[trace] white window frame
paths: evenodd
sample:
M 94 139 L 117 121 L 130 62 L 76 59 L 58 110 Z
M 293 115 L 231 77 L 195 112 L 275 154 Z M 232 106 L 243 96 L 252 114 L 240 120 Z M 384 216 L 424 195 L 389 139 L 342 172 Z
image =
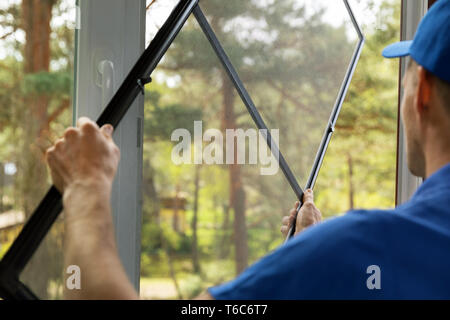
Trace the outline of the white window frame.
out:
M 405 133 L 401 118 L 400 105 L 402 100 L 403 94 L 402 84 L 404 75 L 407 67 L 407 59 L 401 59 L 400 67 L 399 94 L 399 115 L 398 138 L 397 161 L 397 177 L 396 200 L 396 204 L 400 205 L 408 201 L 420 185 L 422 183 L 422 179 L 412 175 L 408 168 L 407 161 Z M 413 39 L 418 26 L 421 20 L 428 10 L 428 0 L 402 0 L 401 12 L 402 16 L 401 27 L 401 40 L 411 40 Z
M 112 97 L 145 48 L 145 0 L 78 0 L 80 28 L 76 31 L 76 78 L 74 120 L 82 116 L 87 116 L 95 120 Z M 142 129 L 144 100 L 141 94 L 136 99 L 114 133 L 114 139 L 121 151 L 121 159 L 113 187 L 111 203 L 113 211 L 113 220 L 115 225 L 116 239 L 120 258 L 127 274 L 134 287 L 139 291 L 140 269 L 141 234 L 141 219 L 142 197 L 141 193 L 142 179 Z

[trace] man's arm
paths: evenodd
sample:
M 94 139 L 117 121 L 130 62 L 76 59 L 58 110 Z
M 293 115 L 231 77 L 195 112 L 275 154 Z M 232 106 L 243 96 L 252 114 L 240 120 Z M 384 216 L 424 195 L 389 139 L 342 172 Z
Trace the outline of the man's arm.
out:
M 70 265 L 77 265 L 81 272 L 81 290 L 65 290 L 65 299 L 138 299 L 138 295 L 128 280 L 118 256 L 115 240 L 113 223 L 111 218 L 110 197 L 110 186 L 105 182 L 93 182 L 72 184 L 65 192 L 64 197 L 65 214 L 67 218 L 66 222 L 64 263 L 66 267 Z M 72 218 L 78 215 L 87 215 L 83 218 Z
M 47 151 L 47 159 L 55 186 L 63 193 L 63 202 L 65 213 L 65 249 L 64 262 L 65 266 L 74 265 L 80 267 L 81 277 L 81 289 L 65 290 L 65 298 L 70 299 L 139 299 L 138 295 L 129 281 L 119 259 L 115 241 L 110 202 L 110 195 L 113 181 L 120 157 L 118 149 L 112 139 L 112 126 L 106 125 L 100 129 L 95 123 L 85 118 L 81 118 L 78 123 L 78 127 L 66 130 L 63 138 Z

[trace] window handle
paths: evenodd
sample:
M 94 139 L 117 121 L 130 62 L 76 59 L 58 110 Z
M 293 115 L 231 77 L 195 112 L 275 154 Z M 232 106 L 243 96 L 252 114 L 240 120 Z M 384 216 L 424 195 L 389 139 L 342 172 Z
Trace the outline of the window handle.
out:
M 112 61 L 106 60 L 99 61 L 98 68 L 97 68 L 100 75 L 99 80 L 98 78 L 97 84 L 101 89 L 102 91 L 101 106 L 98 107 L 101 108 L 100 114 L 112 98 L 114 94 L 114 85 L 115 81 L 114 76 L 114 65 Z

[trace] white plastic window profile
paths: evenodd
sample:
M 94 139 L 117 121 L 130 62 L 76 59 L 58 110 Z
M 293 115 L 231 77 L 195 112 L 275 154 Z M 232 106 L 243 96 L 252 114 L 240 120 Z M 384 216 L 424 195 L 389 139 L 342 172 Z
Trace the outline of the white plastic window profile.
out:
M 75 117 L 86 116 L 96 119 L 112 97 L 143 51 L 145 44 L 145 0 L 79 0 L 79 28 L 76 35 L 77 48 L 76 53 L 76 60 Z M 117 244 L 121 261 L 130 280 L 138 291 L 140 274 L 141 198 L 142 163 L 142 142 L 143 96 L 139 95 L 113 134 L 114 140 L 121 150 L 121 160 L 113 187 L 112 204 Z

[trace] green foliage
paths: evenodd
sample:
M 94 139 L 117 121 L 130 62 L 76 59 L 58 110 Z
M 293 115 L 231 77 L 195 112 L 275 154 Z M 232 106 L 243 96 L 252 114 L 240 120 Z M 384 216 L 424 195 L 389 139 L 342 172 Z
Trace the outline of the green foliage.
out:
M 201 110 L 195 109 L 191 110 L 182 105 L 174 104 L 163 107 L 156 106 L 152 108 L 148 108 L 147 111 L 151 112 L 151 117 L 145 119 L 145 134 L 152 139 L 166 139 L 171 136 L 173 131 L 179 128 L 187 128 L 193 136 L 193 125 L 194 121 L 201 119 Z
M 157 254 L 161 246 L 161 239 L 162 233 L 161 229 L 157 224 L 153 223 L 147 223 L 142 226 L 142 231 L 141 231 L 143 235 L 141 243 L 141 250 L 147 257 L 147 254 Z
M 68 72 L 40 72 L 38 73 L 28 74 L 24 76 L 23 82 L 22 91 L 25 96 L 38 96 L 47 95 L 47 96 L 64 94 L 65 95 L 69 95 L 72 88 L 72 79 L 73 75 Z
M 141 245 L 141 251 L 146 254 L 159 254 L 164 247 L 162 241 L 165 241 L 168 249 L 172 252 L 181 254 L 185 254 L 190 252 L 191 248 L 191 239 L 184 234 L 178 233 L 172 230 L 171 226 L 167 224 L 163 224 L 159 225 L 153 222 L 149 222 L 142 226 L 142 234 L 145 235 L 142 240 Z
M 182 280 L 184 280 L 181 287 L 182 296 L 186 298 L 187 299 L 192 299 L 196 297 L 204 291 L 203 284 L 203 282 L 200 276 L 196 275 L 188 275 Z

